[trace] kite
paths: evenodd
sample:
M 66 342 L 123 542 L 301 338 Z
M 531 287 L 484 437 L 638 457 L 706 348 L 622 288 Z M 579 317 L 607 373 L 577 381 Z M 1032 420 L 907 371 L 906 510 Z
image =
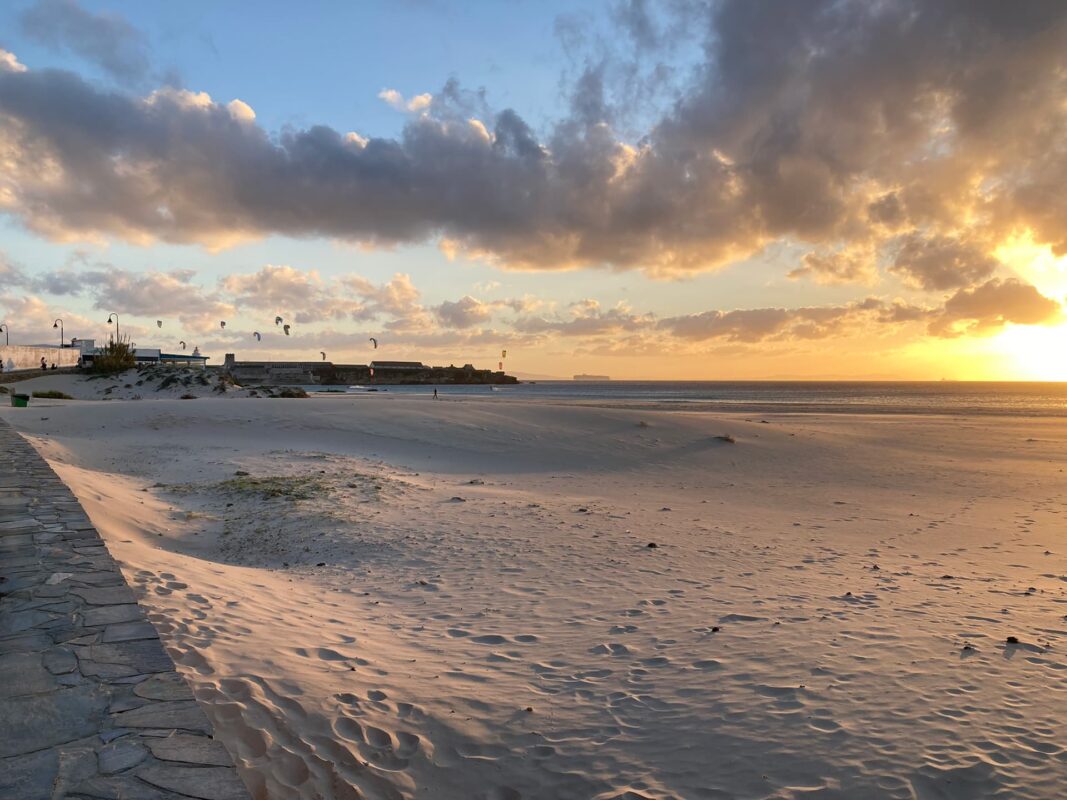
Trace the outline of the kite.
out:
M 220 321 L 220 327 L 221 329 L 225 329 L 226 325 L 226 322 L 224 321 Z
M 283 326 L 283 330 L 286 336 L 290 335 L 290 331 L 291 327 L 290 324 L 284 324 Z
M 324 351 L 320 351 L 321 356 L 323 361 L 327 360 L 326 359 L 326 354 Z
M 275 324 L 276 326 L 282 324 L 283 320 L 284 319 L 280 316 L 276 316 L 275 320 Z
M 163 321 L 161 320 L 157 320 L 157 326 L 158 328 L 162 328 Z
M 186 342 L 184 341 L 180 341 L 179 344 L 180 344 L 183 351 L 186 349 Z
M 368 339 L 370 340 L 369 341 L 373 343 L 375 351 L 378 347 L 378 342 L 376 338 L 372 337 Z
M 261 334 L 257 331 L 252 333 L 254 334 L 253 335 L 257 341 L 261 341 Z

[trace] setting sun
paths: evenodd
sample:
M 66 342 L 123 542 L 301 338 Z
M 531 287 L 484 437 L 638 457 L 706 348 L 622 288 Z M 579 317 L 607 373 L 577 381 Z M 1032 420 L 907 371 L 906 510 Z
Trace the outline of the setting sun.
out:
M 1018 380 L 1057 381 L 1067 380 L 1067 324 L 1051 327 L 1029 326 L 1009 326 L 994 338 L 991 349 L 998 353 L 1007 356 L 1007 362 L 1015 365 L 1017 372 L 1003 377 Z

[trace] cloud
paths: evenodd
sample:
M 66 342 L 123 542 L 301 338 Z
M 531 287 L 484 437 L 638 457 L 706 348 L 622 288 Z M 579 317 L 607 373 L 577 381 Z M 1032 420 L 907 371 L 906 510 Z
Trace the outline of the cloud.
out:
M 570 305 L 568 316 L 525 316 L 517 318 L 513 325 L 518 332 L 535 334 L 552 333 L 570 337 L 581 337 L 624 334 L 654 327 L 654 314 L 636 314 L 624 303 L 604 310 L 596 300 L 586 299 Z
M 82 8 L 76 0 L 38 0 L 20 16 L 21 29 L 26 36 L 58 52 L 68 51 L 96 65 L 117 80 L 126 84 L 135 84 L 145 77 L 149 70 L 149 64 L 147 40 L 143 33 L 118 16 L 106 14 L 95 14 Z
M 1034 286 L 1010 278 L 1005 280 L 992 279 L 977 287 L 959 290 L 946 301 L 942 311 L 930 324 L 929 330 L 934 336 L 949 337 L 993 333 L 1010 323 L 1022 325 L 1050 325 L 1063 321 L 1064 313 L 1060 303 L 1041 294 Z
M 33 279 L 29 285 L 35 290 L 54 295 L 89 295 L 93 300 L 93 306 L 102 312 L 145 317 L 177 317 L 188 330 L 209 330 L 236 313 L 235 305 L 217 293 L 207 291 L 193 280 L 197 274 L 191 270 L 154 271 L 136 272 L 122 269 L 106 263 L 97 263 L 86 269 L 68 269 L 47 272 Z M 106 315 L 102 314 L 97 324 L 102 324 Z M 124 329 L 133 330 L 124 324 Z
M 930 310 L 897 301 L 889 303 L 877 298 L 868 298 L 864 300 L 842 305 L 819 306 L 790 309 L 773 307 L 724 311 L 716 310 L 665 319 L 658 324 L 660 328 L 679 338 L 692 341 L 722 340 L 750 344 L 769 341 L 806 340 L 822 339 L 852 332 L 856 329 L 878 323 L 895 325 L 925 319 L 931 314 Z
M 431 309 L 439 322 L 447 327 L 461 329 L 488 322 L 495 312 L 508 309 L 518 314 L 530 313 L 543 304 L 538 299 L 531 297 L 500 299 L 485 301 L 467 295 L 456 301 L 446 301 Z
M 313 270 L 305 271 L 286 265 L 267 265 L 254 272 L 226 276 L 212 289 L 201 286 L 193 270 L 135 273 L 105 263 L 89 264 L 75 257 L 64 269 L 32 278 L 0 258 L 0 274 L 5 288 L 88 296 L 101 314 L 95 322 L 67 311 L 53 313 L 71 322 L 72 335 L 101 336 L 106 311 L 122 315 L 122 330 L 137 338 L 156 335 L 152 319 L 176 320 L 184 334 L 196 334 L 198 344 L 218 350 L 246 344 L 252 329 L 262 330 L 272 349 L 297 352 L 311 341 L 321 348 L 359 349 L 371 334 L 388 341 L 392 352 L 417 356 L 420 349 L 444 357 L 484 359 L 502 347 L 561 347 L 568 352 L 601 355 L 646 355 L 705 351 L 709 344 L 742 352 L 757 346 L 783 348 L 810 341 L 891 335 L 902 329 L 944 338 L 993 333 L 1007 324 L 1050 325 L 1065 321 L 1063 306 L 1017 279 L 991 279 L 977 286 L 958 289 L 941 304 L 930 306 L 872 296 L 848 303 L 796 308 L 768 307 L 708 310 L 660 319 L 622 303 L 607 307 L 590 297 L 556 310 L 533 298 L 481 300 L 469 295 L 427 307 L 411 277 L 400 272 L 381 284 L 354 274 L 326 280 Z M 53 311 L 34 295 L 12 293 L 0 293 L 0 309 L 8 309 L 23 330 L 31 328 L 46 342 L 44 318 Z M 291 337 L 274 336 L 273 318 L 279 314 L 294 325 Z M 333 322 L 359 321 L 360 332 L 335 330 Z M 225 330 L 218 328 L 220 319 L 230 322 Z
M 903 238 L 890 271 L 899 275 L 911 286 L 928 290 L 946 290 L 968 286 L 990 277 L 999 266 L 999 262 L 976 243 L 940 236 L 925 239 L 915 233 Z
M 363 302 L 339 292 L 337 286 L 325 284 L 316 271 L 302 271 L 287 265 L 267 265 L 255 273 L 229 276 L 220 281 L 220 287 L 232 296 L 237 307 L 269 311 L 271 317 L 279 315 L 296 323 L 305 324 L 331 319 L 366 319 L 373 315 Z
M 788 277 L 795 279 L 811 276 L 817 283 L 834 284 L 855 282 L 872 283 L 877 279 L 876 253 L 872 247 L 862 244 L 858 246 L 809 252 L 802 257 L 802 265 L 788 272 Z
M 425 110 L 429 108 L 433 100 L 433 96 L 429 93 L 424 93 L 414 96 L 407 100 L 397 91 L 393 89 L 383 89 L 377 96 L 396 110 L 417 113 Z
M 0 252 L 0 287 L 10 288 L 27 286 L 31 284 L 31 279 L 23 270 L 9 261 L 4 253 Z
M 933 265 L 923 248 L 894 263 L 900 230 L 920 231 L 923 242 L 968 242 L 987 254 L 1011 231 L 1031 230 L 1037 242 L 1067 251 L 1067 113 L 1062 52 L 1067 51 L 1067 5 L 1035 0 L 1023 10 L 994 0 L 874 3 L 848 0 L 778 4 L 747 0 L 724 0 L 705 9 L 688 3 L 686 30 L 702 39 L 703 62 L 690 69 L 660 116 L 634 138 L 617 131 L 609 70 L 591 63 L 571 84 L 571 110 L 537 135 L 514 109 L 483 109 L 485 99 L 450 82 L 434 97 L 405 98 L 391 89 L 382 98 L 412 112 L 399 138 L 352 137 L 322 125 L 269 133 L 239 107 L 163 91 L 144 99 L 98 88 L 67 72 L 0 70 L 0 140 L 5 143 L 5 169 L 0 175 L 0 208 L 43 235 L 60 239 L 99 236 L 200 243 L 213 248 L 268 234 L 335 237 L 377 245 L 447 239 L 452 248 L 508 267 L 539 269 L 606 267 L 670 275 L 715 268 L 750 256 L 775 241 L 801 242 L 815 253 L 805 275 L 832 280 L 868 280 L 862 264 L 826 255 L 861 243 L 913 284 L 936 292 L 989 278 L 987 262 L 969 258 Z M 618 6 L 626 42 L 652 48 L 665 29 L 641 2 Z M 55 2 L 34 7 L 73 16 L 78 6 Z
M 268 312 L 271 319 L 276 315 L 301 324 L 346 319 L 361 321 L 384 319 L 387 329 L 404 330 L 427 328 L 432 324 L 432 314 L 420 303 L 420 293 L 408 275 L 399 273 L 386 283 L 376 284 L 362 276 L 352 275 L 331 281 L 324 281 L 315 270 L 305 271 L 287 265 L 267 265 L 254 273 L 230 275 L 220 281 L 220 288 L 231 297 L 238 308 L 249 308 Z
M 457 301 L 446 301 L 434 308 L 434 313 L 439 322 L 447 327 L 463 329 L 488 321 L 492 315 L 493 306 L 467 295 Z
M 95 298 L 94 305 L 101 310 L 112 311 L 120 309 L 130 314 L 143 316 L 164 315 L 196 316 L 205 315 L 222 318 L 234 312 L 233 305 L 222 300 L 216 295 L 207 293 L 198 285 L 192 282 L 195 272 L 188 270 L 137 273 L 115 268 L 89 270 L 81 274 L 82 282 Z
M 68 341 L 74 334 L 90 338 L 94 330 L 104 330 L 103 319 L 96 321 L 91 320 L 66 308 L 50 305 L 34 294 L 13 294 L 0 292 L 0 322 L 6 322 L 10 327 L 10 337 L 13 344 L 58 344 L 60 332 L 52 327 L 56 318 L 62 318 L 64 322 L 64 333 Z
M 27 68 L 22 64 L 18 60 L 14 54 L 0 47 L 0 71 L 19 72 L 25 72 Z

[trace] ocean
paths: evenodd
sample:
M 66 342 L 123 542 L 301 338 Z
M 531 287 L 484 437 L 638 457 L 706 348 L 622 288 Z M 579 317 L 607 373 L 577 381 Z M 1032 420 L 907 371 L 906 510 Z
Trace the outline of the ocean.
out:
M 505 402 L 511 399 L 570 401 L 593 405 L 623 405 L 640 408 L 671 407 L 694 411 L 720 411 L 818 413 L 923 413 L 945 415 L 1067 416 L 1067 383 L 1037 382 L 865 382 L 751 381 L 609 381 L 603 382 L 537 381 L 508 386 L 407 386 L 341 387 L 305 386 L 308 392 L 335 390 L 362 394 L 373 388 L 382 393 L 429 396 L 436 387 L 442 398 L 476 396 Z

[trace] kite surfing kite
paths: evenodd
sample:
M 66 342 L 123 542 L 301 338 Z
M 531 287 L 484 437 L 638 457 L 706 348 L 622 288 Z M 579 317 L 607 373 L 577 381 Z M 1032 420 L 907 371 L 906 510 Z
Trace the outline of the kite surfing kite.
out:
M 157 320 L 157 326 L 158 328 L 162 328 L 163 321 L 161 320 Z
M 275 320 L 275 324 L 276 326 L 282 324 L 283 320 L 284 319 L 280 316 L 276 316 Z
M 324 351 L 320 351 L 321 356 L 323 361 L 327 360 L 326 359 L 326 354 Z
M 254 337 L 257 341 L 261 341 L 261 334 L 257 331 L 252 333 Z
M 290 331 L 291 327 L 290 324 L 284 324 L 283 327 L 284 334 L 287 336 L 290 335 Z
M 224 321 L 220 321 L 220 327 L 221 329 L 225 329 L 226 325 L 226 322 Z
M 186 348 L 186 342 L 184 341 L 180 341 L 179 343 L 183 352 Z
M 372 337 L 368 339 L 371 343 L 372 341 L 375 351 L 378 347 L 378 342 L 376 338 Z

